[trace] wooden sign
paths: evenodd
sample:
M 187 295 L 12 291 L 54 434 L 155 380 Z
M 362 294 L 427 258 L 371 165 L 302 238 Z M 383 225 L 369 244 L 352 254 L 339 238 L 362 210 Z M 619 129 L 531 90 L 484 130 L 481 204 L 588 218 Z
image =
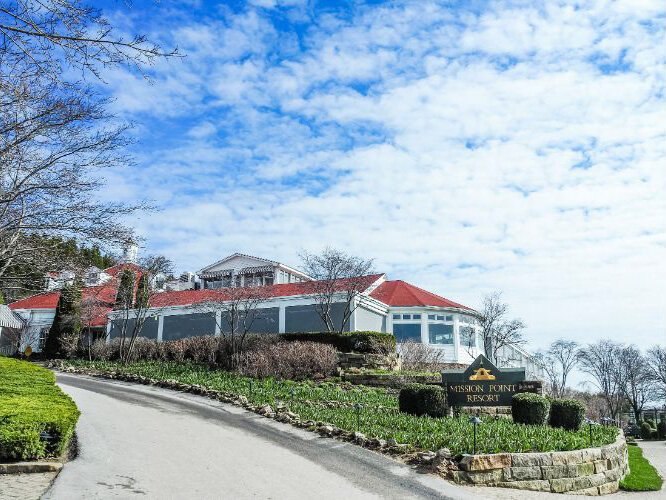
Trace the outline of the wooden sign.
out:
M 446 388 L 448 396 L 448 405 L 453 406 L 510 406 L 513 395 L 520 392 L 540 392 L 541 386 L 540 382 L 525 380 L 525 368 L 507 368 L 499 369 L 487 359 L 484 355 L 480 355 L 466 370 L 449 370 L 442 372 L 442 383 Z

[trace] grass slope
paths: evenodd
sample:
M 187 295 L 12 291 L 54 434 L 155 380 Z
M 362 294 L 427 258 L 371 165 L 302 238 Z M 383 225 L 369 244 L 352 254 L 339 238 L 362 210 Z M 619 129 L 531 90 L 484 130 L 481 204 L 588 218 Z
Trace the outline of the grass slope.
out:
M 639 446 L 635 445 L 629 445 L 628 448 L 630 473 L 620 482 L 620 488 L 629 491 L 660 491 L 663 481 L 656 470 L 643 455 L 643 453 Z
M 142 361 L 125 366 L 111 362 L 68 361 L 74 366 L 93 368 L 105 372 L 118 372 L 143 376 L 157 380 L 171 379 L 188 384 L 197 384 L 207 388 L 247 397 L 254 405 L 283 403 L 306 420 L 327 422 L 347 431 L 358 431 L 370 438 L 393 439 L 421 449 L 435 450 L 446 447 L 455 454 L 473 452 L 473 428 L 467 417 L 445 418 L 418 417 L 398 412 L 397 394 L 384 389 L 327 382 L 322 383 L 282 381 L 269 378 L 257 380 L 227 372 L 211 370 L 204 366 L 188 363 Z M 485 418 L 478 428 L 477 451 L 481 453 L 573 450 L 590 447 L 589 432 L 586 428 L 575 432 L 543 426 L 513 424 L 509 419 Z M 612 443 L 618 430 L 608 427 L 594 428 L 593 446 Z M 358 409 L 353 408 L 356 403 L 362 406 Z
M 31 363 L 0 356 L 0 460 L 28 460 L 61 455 L 67 447 L 79 416 L 79 412 L 74 402 L 55 385 L 55 376 L 51 371 Z

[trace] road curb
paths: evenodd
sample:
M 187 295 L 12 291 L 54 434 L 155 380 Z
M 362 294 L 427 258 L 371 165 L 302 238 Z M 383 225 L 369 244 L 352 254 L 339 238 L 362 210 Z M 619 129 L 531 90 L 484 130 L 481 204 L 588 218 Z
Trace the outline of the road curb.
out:
M 16 474 L 35 473 L 58 472 L 62 469 L 63 465 L 61 462 L 50 461 L 48 462 L 26 462 L 4 463 L 0 463 L 0 474 Z

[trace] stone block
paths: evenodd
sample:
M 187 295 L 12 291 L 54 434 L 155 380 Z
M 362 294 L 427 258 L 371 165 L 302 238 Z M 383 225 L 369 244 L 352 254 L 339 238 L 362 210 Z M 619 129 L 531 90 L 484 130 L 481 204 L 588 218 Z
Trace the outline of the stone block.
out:
M 512 467 L 547 466 L 552 465 L 552 457 L 550 453 L 515 453 L 517 454 L 511 454 Z
M 597 487 L 590 487 L 569 492 L 569 494 L 574 495 L 599 496 L 599 491 Z
M 550 492 L 550 482 L 546 480 L 531 480 L 527 481 L 520 481 L 500 482 L 496 486 L 503 487 L 524 490 Z
M 603 472 L 607 470 L 607 461 L 605 460 L 595 460 L 594 463 L 595 473 L 599 473 Z
M 495 470 L 481 471 L 471 472 L 467 472 L 467 478 L 469 483 L 476 484 L 486 484 L 491 485 L 496 484 L 504 480 L 503 469 L 493 469 Z
M 469 482 L 467 472 L 456 470 L 450 472 L 450 476 L 453 481 L 459 483 L 465 483 Z
M 619 489 L 619 482 L 617 481 L 611 481 L 598 486 L 599 494 L 602 495 L 611 494 L 617 492 Z
M 578 464 L 572 467 L 575 471 L 575 477 L 591 475 L 595 473 L 594 464 L 590 462 Z
M 564 465 L 577 464 L 582 463 L 582 452 L 578 450 L 579 451 L 553 452 L 552 455 L 552 461 L 553 465 Z
M 460 462 L 459 467 L 466 471 L 483 471 L 506 468 L 511 466 L 511 454 L 489 454 L 487 455 L 465 455 Z
M 603 446 L 601 448 L 601 458 L 605 459 L 610 458 L 615 458 L 622 455 L 623 450 L 622 447 L 622 443 L 616 443 L 618 442 L 612 444 Z
M 551 486 L 551 491 L 555 493 L 562 493 L 570 491 L 574 489 L 573 484 L 574 478 L 559 478 L 557 479 L 553 479 L 549 481 Z
M 622 474 L 620 470 L 621 469 L 611 469 L 603 472 L 604 475 L 606 479 L 606 481 L 619 481 L 621 478 Z
M 557 479 L 562 478 L 571 477 L 571 472 L 570 468 L 576 466 L 562 465 L 556 465 L 554 466 L 547 466 L 541 467 L 543 479 Z
M 583 462 L 591 462 L 602 459 L 602 454 L 600 448 L 589 448 L 580 450 L 582 455 Z
M 513 467 L 506 469 L 506 472 L 510 473 L 510 476 L 506 478 L 516 481 L 520 481 L 535 480 L 542 479 L 542 474 L 541 467 L 537 466 L 533 466 L 531 467 Z
M 576 490 L 588 488 L 595 486 L 592 482 L 590 476 L 582 476 L 580 477 L 572 478 L 572 490 Z

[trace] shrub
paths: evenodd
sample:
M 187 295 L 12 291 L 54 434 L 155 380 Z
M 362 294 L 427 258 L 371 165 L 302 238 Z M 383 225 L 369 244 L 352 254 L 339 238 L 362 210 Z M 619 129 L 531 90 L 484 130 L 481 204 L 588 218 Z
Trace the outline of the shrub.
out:
M 78 410 L 72 400 L 55 385 L 55 378 L 52 372 L 27 362 L 0 357 L 0 459 L 28 460 L 60 455 L 67 448 L 79 415 Z M 48 441 L 41 437 L 48 433 L 52 438 Z
M 579 430 L 584 420 L 586 409 L 584 405 L 580 401 L 571 399 L 552 399 L 550 402 L 550 411 L 549 424 L 553 427 L 560 427 L 569 430 Z
M 514 423 L 528 424 L 533 425 L 544 425 L 547 421 L 550 404 L 547 398 L 540 395 L 532 393 L 517 393 L 512 398 L 512 415 Z
M 657 425 L 658 439 L 662 439 L 666 438 L 666 420 L 661 420 Z
M 369 331 L 363 332 L 345 332 L 341 333 L 331 332 L 316 332 L 288 333 L 280 334 L 281 339 L 289 342 L 298 341 L 316 342 L 331 345 L 341 352 L 354 352 L 368 354 L 380 354 L 384 355 L 395 352 L 396 343 L 395 338 L 392 334 Z
M 446 393 L 442 387 L 432 385 L 418 384 L 411 384 L 400 390 L 398 401 L 399 409 L 402 412 L 418 416 L 427 415 L 431 417 L 446 417 L 447 409 Z
M 643 421 L 648 424 L 652 429 L 656 429 L 656 425 L 654 420 L 650 418 L 646 419 Z
M 647 440 L 651 439 L 653 430 L 649 423 L 645 421 L 640 424 L 640 432 L 641 438 Z
M 313 342 L 288 342 L 278 343 L 247 353 L 243 356 L 240 368 L 241 373 L 257 378 L 275 377 L 281 379 L 301 380 L 328 376 L 334 373 L 337 362 L 337 354 L 335 349 L 331 346 Z
M 440 371 L 447 361 L 447 352 L 442 349 L 418 342 L 408 342 L 400 344 L 399 351 L 402 362 L 402 369 L 405 370 L 425 372 L 433 372 Z
M 112 351 L 112 345 L 104 340 L 97 340 L 91 344 L 90 351 L 91 356 L 93 360 L 106 361 L 111 359 Z

